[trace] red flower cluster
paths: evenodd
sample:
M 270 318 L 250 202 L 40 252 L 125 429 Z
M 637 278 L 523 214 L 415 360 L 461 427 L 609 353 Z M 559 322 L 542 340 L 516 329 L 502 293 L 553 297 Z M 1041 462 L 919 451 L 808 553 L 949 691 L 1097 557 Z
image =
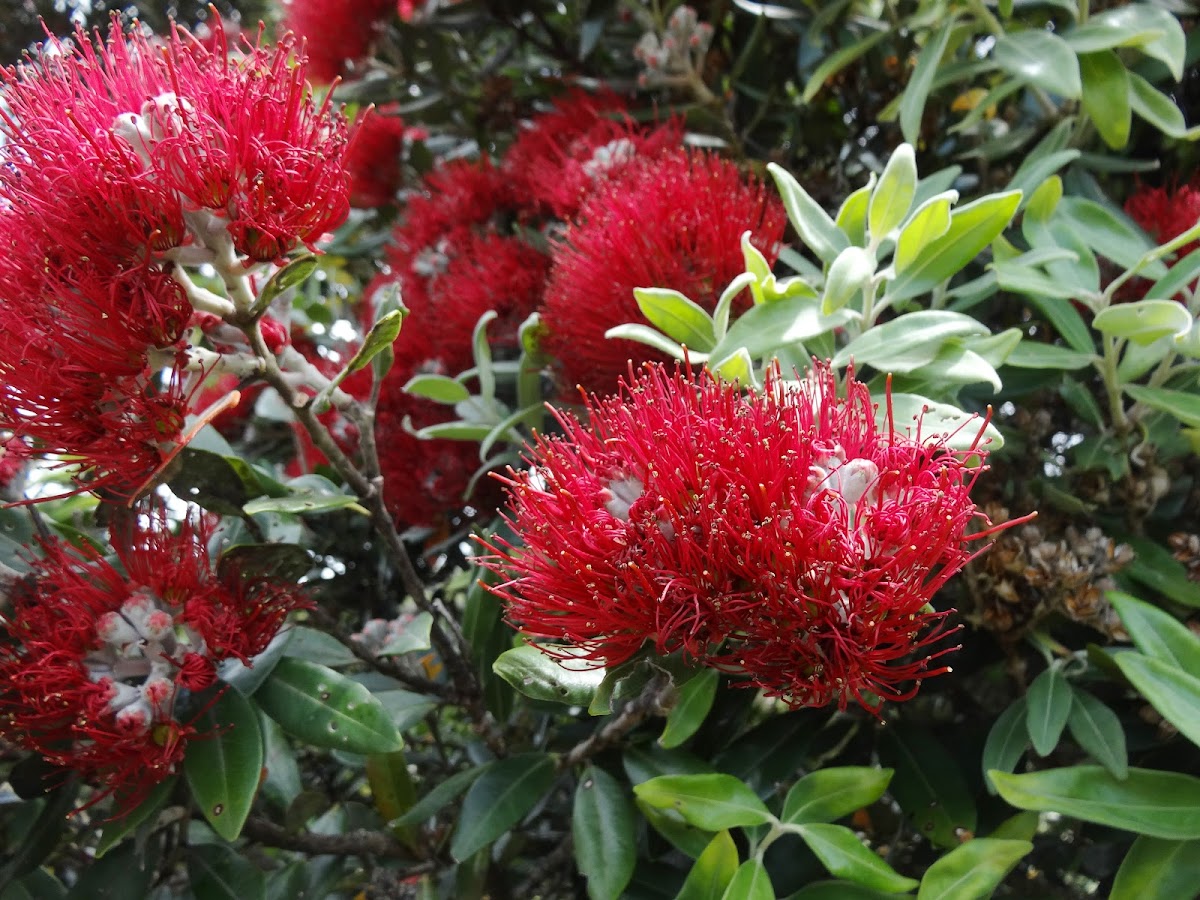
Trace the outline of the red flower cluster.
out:
M 403 160 L 406 142 L 426 135 L 423 129 L 408 127 L 395 111 L 396 104 L 390 104 L 371 112 L 359 122 L 352 147 L 345 160 L 345 166 L 350 178 L 350 204 L 359 209 L 385 206 L 395 202 L 397 193 L 403 182 Z
M 386 20 L 397 7 L 394 0 L 284 0 L 284 31 L 302 37 L 309 61 L 309 75 L 314 81 L 327 84 L 339 77 L 347 75 L 368 56 Z
M 749 229 L 754 245 L 773 263 L 780 249 L 787 217 L 781 203 L 757 179 L 744 180 L 734 164 L 703 152 L 679 150 L 627 168 L 623 176 L 601 185 L 586 201 L 555 254 L 543 315 L 547 333 L 546 350 L 557 359 L 562 383 L 601 393 L 611 391 L 632 361 L 664 360 L 663 355 L 635 342 L 605 339 L 605 331 L 621 323 L 643 321 L 632 290 L 641 287 L 673 287 L 711 312 L 726 285 L 745 269 L 739 236 Z M 747 293 L 738 302 L 742 312 L 751 302 Z
M 1191 183 L 1172 189 L 1142 186 L 1126 199 L 1124 210 L 1158 244 L 1166 243 L 1178 237 L 1200 222 L 1200 184 L 1194 179 Z M 1129 281 L 1118 293 L 1118 300 L 1136 300 L 1141 298 L 1149 288 L 1150 282 L 1144 279 L 1139 278 Z M 1175 261 L 1181 260 L 1200 247 L 1200 239 L 1184 245 L 1175 254 Z
M 169 775 L 183 757 L 186 740 L 196 735 L 192 723 L 206 702 L 196 695 L 215 684 L 219 662 L 231 658 L 245 663 L 268 646 L 290 611 L 309 605 L 294 586 L 266 579 L 216 574 L 207 547 L 213 531 L 211 521 L 185 521 L 177 533 L 170 533 L 164 515 L 156 512 L 124 537 L 114 529 L 112 537 L 119 563 L 116 567 L 95 550 L 48 541 L 29 578 L 20 582 L 4 624 L 8 638 L 0 644 L 0 729 L 7 739 L 42 754 L 51 763 L 74 770 L 101 789 L 100 797 L 117 791 L 122 810 L 133 808 L 153 785 Z
M 494 591 L 506 603 L 508 619 L 525 634 L 578 647 L 599 664 L 618 665 L 649 644 L 661 655 L 677 651 L 698 662 L 733 674 L 796 707 L 857 702 L 869 710 L 913 696 L 922 679 L 948 671 L 933 661 L 950 650 L 927 650 L 946 635 L 945 616 L 926 606 L 937 590 L 971 558 L 969 528 L 980 515 L 968 494 L 982 468 L 967 463 L 986 455 L 978 439 L 968 451 L 951 450 L 942 435 L 897 434 L 889 409 L 887 427 L 879 428 L 867 387 L 849 376 L 841 399 L 831 369 L 821 365 L 797 383 L 771 375 L 762 394 L 747 395 L 705 373 L 694 378 L 650 365 L 621 395 L 588 402 L 589 426 L 562 414 L 563 438 L 539 439 L 529 458 L 531 468 L 506 478 L 519 546 L 494 538 L 486 564 L 505 579 Z
M 342 221 L 348 211 L 346 175 L 341 165 L 348 143 L 347 122 L 327 105 L 315 103 L 305 81 L 305 63 L 290 40 L 274 48 L 248 43 L 231 59 L 218 19 L 210 48 L 177 29 L 160 45 L 140 32 L 124 35 L 115 20 L 107 39 L 78 30 L 72 43 L 51 40 L 44 52 L 1 74 L 0 137 L 5 149 L 5 174 L 0 186 L 0 424 L 41 452 L 81 465 L 88 486 L 130 489 L 158 467 L 179 439 L 192 389 L 184 372 L 191 303 L 171 272 L 177 263 L 276 260 L 300 243 L 308 244 Z

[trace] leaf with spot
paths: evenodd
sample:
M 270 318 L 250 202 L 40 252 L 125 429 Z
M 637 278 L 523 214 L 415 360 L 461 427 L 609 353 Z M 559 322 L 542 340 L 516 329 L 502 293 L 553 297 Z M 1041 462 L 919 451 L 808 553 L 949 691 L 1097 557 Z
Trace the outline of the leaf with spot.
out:
M 587 659 L 553 658 L 531 644 L 524 644 L 501 654 L 493 663 L 493 671 L 519 692 L 533 699 L 577 706 L 588 706 L 596 690 L 605 677 L 605 669 L 596 666 L 595 662 Z M 557 652 L 563 652 L 567 648 L 555 648 Z
M 227 688 L 217 701 L 209 706 L 195 722 L 200 738 L 189 742 L 184 762 L 184 770 L 193 798 L 212 828 L 227 841 L 236 841 L 249 814 L 262 776 L 263 742 L 256 711 L 252 703 L 233 688 Z
M 732 776 L 720 774 L 666 775 L 643 782 L 634 788 L 635 793 L 641 800 L 655 807 L 676 809 L 690 824 L 706 830 L 717 831 L 734 827 L 762 824 L 771 820 L 771 814 L 749 787 Z

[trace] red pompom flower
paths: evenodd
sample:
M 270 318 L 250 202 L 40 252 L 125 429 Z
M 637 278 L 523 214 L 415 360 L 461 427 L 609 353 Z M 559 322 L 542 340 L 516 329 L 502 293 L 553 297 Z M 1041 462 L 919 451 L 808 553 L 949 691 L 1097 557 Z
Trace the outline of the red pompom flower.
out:
M 537 440 L 526 472 L 509 474 L 512 525 L 524 545 L 494 539 L 486 564 L 504 579 L 494 591 L 506 602 L 509 621 L 530 637 L 566 643 L 600 664 L 616 666 L 649 645 L 661 655 L 681 651 L 686 657 L 734 675 L 795 707 L 856 702 L 868 709 L 913 696 L 922 679 L 948 671 L 933 661 L 949 650 L 928 649 L 946 635 L 945 616 L 927 606 L 937 590 L 973 556 L 966 543 L 990 532 L 969 533 L 980 514 L 968 494 L 983 466 L 967 464 L 986 455 L 979 436 L 967 451 L 948 448 L 945 435 L 899 434 L 889 412 L 881 428 L 867 388 L 849 375 L 843 398 L 827 365 L 794 383 L 771 373 L 762 394 L 748 394 L 705 373 L 695 378 L 649 365 L 622 395 L 588 402 L 589 426 L 562 413 L 563 437 Z
M 347 75 L 368 56 L 386 20 L 397 9 L 393 0 L 283 0 L 285 30 L 303 38 L 309 61 L 310 76 L 314 81 L 326 84 L 341 76 Z
M 665 360 L 664 355 L 632 341 L 605 339 L 605 332 L 620 324 L 644 321 L 632 292 L 636 288 L 660 287 L 676 289 L 711 312 L 728 282 L 745 270 L 739 237 L 751 230 L 753 244 L 773 263 L 779 251 L 786 219 L 782 204 L 756 179 L 743 179 L 734 164 L 707 153 L 681 150 L 629 165 L 622 176 L 599 186 L 586 202 L 555 252 L 542 318 L 547 332 L 544 348 L 558 360 L 560 378 L 565 387 L 577 385 L 602 394 L 614 390 L 630 362 Z M 747 294 L 736 307 L 743 311 L 750 303 Z
M 309 605 L 296 585 L 214 571 L 207 547 L 212 534 L 211 520 L 186 521 L 172 534 L 162 513 L 153 513 L 123 535 L 113 529 L 119 568 L 90 548 L 79 549 L 60 542 L 46 542 L 29 578 L 19 583 L 4 623 L 8 638 L 0 645 L 0 726 L 5 738 L 43 755 L 51 763 L 77 772 L 107 795 L 118 791 L 122 812 L 136 805 L 151 787 L 169 775 L 183 757 L 185 741 L 196 733 L 192 723 L 206 702 L 194 695 L 215 683 L 218 664 L 227 658 L 246 662 L 266 648 L 292 610 Z

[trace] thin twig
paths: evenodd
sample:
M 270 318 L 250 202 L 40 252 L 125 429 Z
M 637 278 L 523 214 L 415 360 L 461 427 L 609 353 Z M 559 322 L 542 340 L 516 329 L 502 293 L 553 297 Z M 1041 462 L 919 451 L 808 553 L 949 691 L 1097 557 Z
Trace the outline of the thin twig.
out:
M 679 693 L 665 673 L 658 673 L 650 682 L 642 694 L 628 704 L 615 716 L 609 719 L 589 737 L 578 744 L 558 760 L 558 771 L 567 771 L 621 741 L 625 736 L 651 715 L 665 716 L 675 704 Z
M 242 832 L 244 836 L 258 843 L 276 848 L 315 855 L 330 855 L 353 856 L 399 859 L 411 859 L 412 851 L 388 832 L 358 829 L 339 834 L 319 834 L 308 831 L 291 832 L 262 816 L 251 816 L 246 822 Z M 413 875 L 433 871 L 436 866 L 434 861 L 413 862 L 406 874 Z

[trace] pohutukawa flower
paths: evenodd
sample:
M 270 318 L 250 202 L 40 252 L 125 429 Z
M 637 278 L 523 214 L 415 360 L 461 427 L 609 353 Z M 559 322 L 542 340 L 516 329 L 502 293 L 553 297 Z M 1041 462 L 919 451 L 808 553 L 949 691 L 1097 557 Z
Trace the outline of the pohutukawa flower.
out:
M 795 707 L 856 702 L 870 710 L 914 695 L 921 680 L 949 670 L 936 660 L 951 649 L 931 649 L 947 635 L 946 615 L 927 606 L 935 592 L 973 556 L 968 543 L 991 532 L 971 530 L 974 520 L 986 521 L 968 495 L 982 467 L 984 423 L 969 450 L 952 450 L 943 435 L 898 432 L 889 407 L 881 425 L 866 387 L 849 375 L 841 398 L 831 369 L 818 365 L 806 378 L 789 383 L 772 372 L 762 393 L 748 394 L 705 373 L 695 377 L 650 366 L 618 396 L 588 401 L 589 425 L 560 413 L 563 437 L 539 438 L 528 458 L 529 470 L 507 476 L 514 529 L 523 544 L 493 539 L 485 564 L 504 579 L 493 591 L 506 603 L 508 620 L 554 655 L 556 645 L 580 649 L 598 664 L 617 665 L 648 646 L 662 655 L 678 651 L 697 662 L 742 676 L 737 683 L 759 687 Z
M 644 321 L 632 292 L 637 287 L 674 287 L 711 312 L 726 284 L 745 269 L 739 243 L 742 232 L 751 231 L 753 243 L 772 263 L 778 254 L 786 220 L 782 204 L 755 178 L 744 179 L 732 163 L 700 151 L 678 151 L 628 165 L 622 176 L 600 186 L 586 201 L 555 254 L 542 317 L 547 331 L 545 347 L 558 360 L 560 380 L 567 389 L 575 385 L 600 393 L 613 391 L 630 363 L 666 359 L 661 353 L 631 341 L 605 339 L 606 330 L 621 324 Z M 739 310 L 747 308 L 751 300 L 746 295 L 736 302 Z
M 1150 236 L 1156 243 L 1163 244 L 1176 238 L 1200 222 L 1200 183 L 1194 182 L 1174 188 L 1140 186 L 1126 201 L 1124 209 Z M 1144 296 L 1151 283 L 1146 279 L 1136 278 L 1127 283 L 1118 292 L 1118 300 L 1137 300 Z M 1175 252 L 1175 261 L 1181 260 L 1200 246 L 1200 241 L 1192 241 Z
M 386 206 L 396 201 L 396 194 L 404 180 L 402 162 L 407 141 L 425 133 L 422 129 L 408 127 L 401 117 L 393 112 L 396 103 L 371 111 L 358 125 L 351 151 L 346 158 L 345 164 L 351 180 L 350 204 L 358 209 Z
M 303 38 L 309 62 L 309 75 L 315 82 L 327 84 L 339 77 L 351 75 L 357 65 L 367 58 L 388 17 L 396 12 L 394 0 L 284 0 L 284 29 Z
M 117 791 L 123 811 L 136 805 L 149 789 L 172 772 L 182 758 L 186 741 L 197 734 L 193 722 L 209 701 L 197 695 L 215 684 L 218 664 L 227 658 L 248 662 L 276 636 L 289 612 L 309 604 L 296 585 L 215 571 L 206 546 L 213 533 L 211 520 L 187 520 L 172 534 L 163 515 L 155 511 L 123 535 L 115 528 L 112 536 L 120 566 L 116 567 L 91 548 L 79 549 L 58 541 L 43 544 L 41 557 L 32 560 L 32 575 L 18 586 L 4 624 L 8 637 L 0 646 L 0 728 L 7 739 L 43 755 L 51 763 L 75 771 L 100 790 L 98 798 Z
M 629 118 L 625 102 L 612 92 L 593 95 L 576 90 L 557 101 L 552 110 L 534 117 L 519 135 L 504 158 L 503 169 L 514 183 L 514 192 L 522 206 L 535 213 L 548 214 L 566 220 L 573 217 L 586 197 L 599 185 L 619 175 L 624 167 L 636 159 L 649 158 L 682 144 L 682 129 L 677 121 L 656 127 L 639 126 Z

